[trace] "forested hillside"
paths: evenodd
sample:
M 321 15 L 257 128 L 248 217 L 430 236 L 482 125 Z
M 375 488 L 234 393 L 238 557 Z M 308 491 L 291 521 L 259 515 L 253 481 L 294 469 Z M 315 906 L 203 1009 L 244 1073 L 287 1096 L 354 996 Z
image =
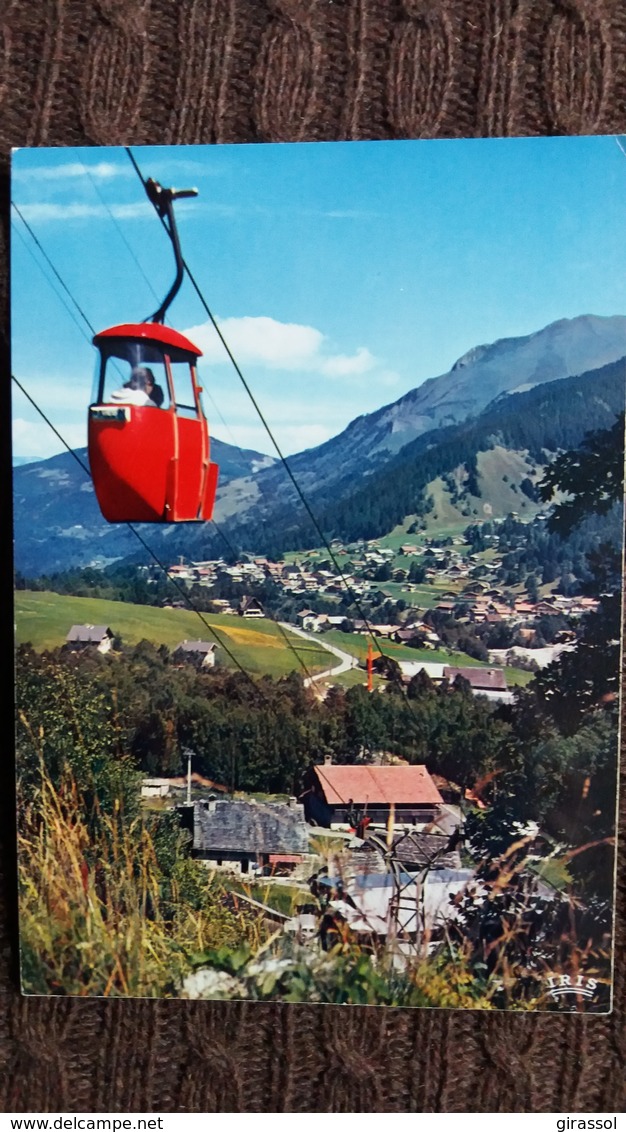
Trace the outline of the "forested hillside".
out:
M 429 509 L 428 486 L 435 478 L 446 475 L 462 465 L 466 470 L 466 490 L 476 497 L 489 498 L 489 483 L 480 482 L 476 475 L 476 454 L 497 446 L 525 453 L 534 464 L 542 466 L 557 450 L 577 447 L 586 431 L 610 426 L 624 406 L 626 363 L 621 360 L 597 371 L 543 385 L 524 393 L 505 395 L 488 407 L 477 419 L 421 436 L 411 443 L 380 472 L 372 476 L 356 491 L 337 502 L 318 500 L 318 506 L 321 523 L 328 536 L 352 540 L 360 537 L 373 538 L 386 533 L 408 515 L 424 515 Z M 304 525 L 292 537 L 307 542 Z

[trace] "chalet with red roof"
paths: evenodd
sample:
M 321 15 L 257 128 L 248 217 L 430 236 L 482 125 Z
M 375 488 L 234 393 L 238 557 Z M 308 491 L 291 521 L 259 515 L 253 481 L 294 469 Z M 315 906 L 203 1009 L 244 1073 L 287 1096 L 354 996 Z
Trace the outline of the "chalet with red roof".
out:
M 355 826 L 365 817 L 376 823 L 387 823 L 391 814 L 391 821 L 413 824 L 432 822 L 444 801 L 425 765 L 399 766 L 337 765 L 325 760 L 323 765 L 311 766 L 305 777 L 303 800 L 307 821 L 328 828 L 337 825 Z

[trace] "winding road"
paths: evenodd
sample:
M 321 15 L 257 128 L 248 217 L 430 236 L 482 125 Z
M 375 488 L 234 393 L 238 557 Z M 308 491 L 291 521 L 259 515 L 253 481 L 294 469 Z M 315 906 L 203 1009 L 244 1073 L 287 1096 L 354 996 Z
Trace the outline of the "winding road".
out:
M 339 664 L 304 680 L 304 685 L 306 686 L 329 677 L 337 676 L 351 669 L 358 667 L 358 662 L 355 657 L 324 641 L 322 634 L 311 634 L 299 628 L 288 623 L 280 623 L 283 629 L 312 643 L 323 648 L 340 660 Z

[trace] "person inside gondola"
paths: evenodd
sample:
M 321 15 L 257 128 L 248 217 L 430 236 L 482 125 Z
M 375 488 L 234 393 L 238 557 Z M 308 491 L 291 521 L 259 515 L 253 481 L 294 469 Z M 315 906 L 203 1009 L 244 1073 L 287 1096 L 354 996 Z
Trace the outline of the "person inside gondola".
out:
M 151 402 L 160 408 L 163 404 L 164 398 L 163 388 L 155 382 L 153 371 L 149 368 L 145 368 L 144 372 L 146 376 L 146 391 Z
M 120 402 L 142 406 L 160 407 L 163 402 L 163 391 L 155 382 L 152 370 L 146 367 L 136 366 L 132 369 L 130 379 L 120 389 L 114 390 L 111 394 L 112 399 Z

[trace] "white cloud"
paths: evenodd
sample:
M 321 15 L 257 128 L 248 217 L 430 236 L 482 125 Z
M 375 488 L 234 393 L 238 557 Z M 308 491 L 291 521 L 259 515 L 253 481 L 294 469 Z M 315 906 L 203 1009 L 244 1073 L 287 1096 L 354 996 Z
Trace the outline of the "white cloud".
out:
M 63 181 L 85 176 L 89 174 L 92 178 L 100 180 L 109 180 L 120 177 L 135 176 L 134 171 L 130 165 L 116 164 L 108 162 L 101 162 L 94 164 L 84 164 L 80 162 L 69 162 L 56 166 L 45 166 L 21 168 L 16 167 L 13 172 L 13 177 L 23 180 Z
M 359 347 L 353 355 L 327 353 L 327 338 L 322 332 L 311 326 L 293 323 L 284 323 L 267 316 L 245 317 L 218 319 L 220 329 L 236 360 L 243 364 L 253 364 L 267 368 L 294 371 L 316 372 L 331 377 L 346 376 L 363 373 L 376 367 L 377 361 L 366 347 Z M 211 363 L 228 362 L 227 355 L 211 323 L 207 322 L 184 331 L 202 350 L 207 361 Z
M 30 421 L 22 418 L 14 417 L 13 422 L 13 452 L 15 456 L 44 459 L 66 450 L 46 423 L 42 421 Z M 64 424 L 61 432 L 66 443 L 72 448 L 85 447 L 87 442 L 86 421 L 81 424 Z
M 319 354 L 324 338 L 321 332 L 312 327 L 290 323 L 283 323 L 268 317 L 242 317 L 219 320 L 220 330 L 237 360 L 243 363 L 254 363 L 269 367 L 284 369 L 310 368 L 311 363 Z M 207 322 L 184 332 L 202 349 L 207 361 L 220 362 L 228 360 L 223 347 L 211 323 Z
M 110 213 L 117 219 L 150 219 L 154 217 L 154 211 L 149 202 L 141 200 L 130 204 L 112 204 L 108 209 L 103 205 L 74 202 L 66 204 L 44 202 L 19 205 L 19 211 L 28 223 L 34 224 L 59 221 L 86 220 L 109 218 Z
M 106 214 L 102 206 L 84 204 L 76 202 L 68 205 L 49 203 L 19 204 L 19 213 L 30 223 L 38 223 L 58 220 L 87 219 Z

